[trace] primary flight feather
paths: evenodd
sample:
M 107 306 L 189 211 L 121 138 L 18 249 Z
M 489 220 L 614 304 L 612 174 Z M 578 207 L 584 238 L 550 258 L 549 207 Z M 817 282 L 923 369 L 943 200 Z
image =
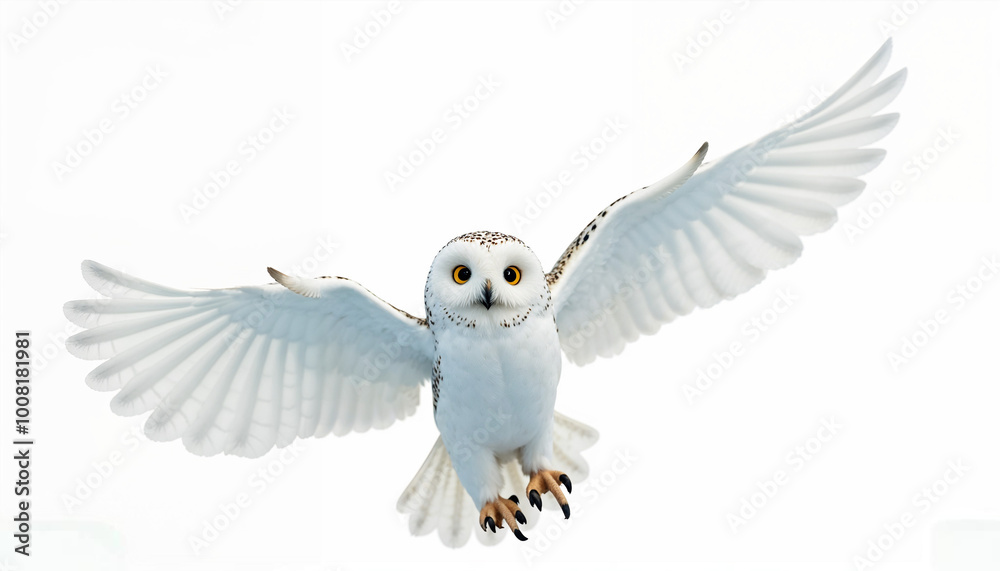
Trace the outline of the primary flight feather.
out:
M 300 278 L 267 268 L 277 283 L 224 289 L 177 289 L 153 284 L 90 261 L 83 263 L 84 279 L 106 298 L 66 303 L 66 317 L 86 330 L 67 339 L 68 351 L 84 359 L 105 360 L 86 377 L 89 387 L 116 392 L 111 410 L 126 416 L 152 411 L 144 428 L 151 440 L 181 439 L 188 450 L 201 455 L 224 453 L 255 457 L 300 438 L 383 428 L 415 412 L 422 382 L 431 379 L 434 419 L 441 435 L 396 506 L 409 516 L 412 533 L 437 532 L 448 546 L 464 545 L 476 520 L 484 531 L 507 525 L 520 540 L 535 518 L 516 495 L 522 491 L 530 506 L 542 509 L 544 495 L 551 493 L 565 518 L 572 514 L 567 499 L 573 480 L 586 477 L 587 465 L 579 453 L 597 440 L 596 430 L 553 411 L 563 355 L 578 365 L 620 353 L 626 344 L 697 307 L 708 307 L 751 289 L 770 271 L 792 263 L 802 252 L 801 236 L 826 230 L 836 221 L 836 208 L 859 196 L 865 184 L 857 178 L 882 162 L 884 150 L 864 148 L 892 131 L 898 114 L 875 115 L 897 96 L 905 81 L 905 68 L 879 81 L 889 61 L 891 42 L 887 42 L 847 83 L 805 116 L 713 162 L 705 163 L 707 143 L 674 174 L 613 202 L 590 221 L 547 273 L 530 249 L 516 237 L 496 232 L 473 232 L 454 239 L 437 252 L 426 281 L 424 319 L 397 309 L 346 277 Z M 503 535 L 479 533 L 483 542 L 495 542 Z

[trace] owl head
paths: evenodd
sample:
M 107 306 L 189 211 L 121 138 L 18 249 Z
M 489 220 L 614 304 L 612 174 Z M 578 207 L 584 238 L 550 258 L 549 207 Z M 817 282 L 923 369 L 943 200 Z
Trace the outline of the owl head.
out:
M 425 303 L 430 321 L 436 324 L 452 323 L 467 327 L 482 327 L 491 325 L 516 326 L 533 313 L 549 305 L 550 298 L 544 270 L 534 253 L 520 240 L 512 236 L 495 232 L 474 232 L 454 238 L 440 250 L 432 263 L 425 290 Z

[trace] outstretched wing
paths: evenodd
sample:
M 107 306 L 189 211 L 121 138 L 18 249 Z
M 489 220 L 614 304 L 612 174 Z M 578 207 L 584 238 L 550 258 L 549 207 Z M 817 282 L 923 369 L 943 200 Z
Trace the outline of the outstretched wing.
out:
M 67 350 L 80 358 L 106 360 L 85 378 L 89 386 L 102 391 L 121 390 L 112 400 L 112 410 L 121 415 L 134 415 L 153 410 L 144 427 L 151 440 L 182 439 L 186 447 L 195 454 L 210 455 L 222 452 L 254 457 L 299 438 L 385 427 L 415 412 L 421 382 L 430 375 L 433 340 L 424 322 L 385 303 L 358 284 L 344 278 L 297 279 L 272 271 L 289 289 L 278 284 L 210 290 L 181 290 L 150 283 L 88 260 L 82 264 L 84 279 L 106 299 L 67 302 L 63 310 L 71 321 L 87 329 L 67 339 Z
M 568 247 L 547 277 L 553 294 L 561 344 L 570 361 L 581 364 L 620 353 L 626 344 L 697 307 L 708 307 L 742 293 L 762 281 L 767 271 L 789 265 L 801 254 L 800 236 L 828 230 L 837 219 L 836 208 L 859 196 L 865 185 L 858 177 L 879 165 L 886 152 L 865 147 L 889 133 L 898 121 L 898 114 L 874 115 L 895 98 L 907 77 L 905 68 L 876 83 L 888 63 L 892 41 L 888 41 L 848 82 L 812 111 L 792 123 L 699 169 L 708 147 L 704 145 L 687 165 L 659 182 L 617 200 L 595 218 Z

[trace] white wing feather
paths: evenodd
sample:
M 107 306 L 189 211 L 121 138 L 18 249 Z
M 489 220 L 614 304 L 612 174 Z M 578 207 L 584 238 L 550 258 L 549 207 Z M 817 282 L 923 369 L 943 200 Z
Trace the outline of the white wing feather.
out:
M 891 39 L 843 86 L 810 113 L 711 164 L 702 165 L 707 144 L 679 171 L 652 185 L 615 201 L 585 227 L 548 274 L 562 348 L 572 362 L 582 364 L 621 353 L 627 343 L 698 307 L 708 307 L 742 293 L 762 281 L 767 271 L 787 266 L 801 255 L 801 236 L 826 230 L 837 220 L 836 208 L 856 198 L 866 185 L 856 177 L 872 170 L 885 156 L 884 150 L 860 148 L 888 135 L 897 122 L 898 114 L 874 115 L 894 99 L 905 83 L 906 69 L 875 83 L 889 62 Z
M 121 390 L 111 402 L 114 413 L 131 416 L 153 410 L 144 427 L 149 438 L 162 441 L 180 438 L 191 452 L 207 456 L 221 452 L 254 457 L 297 438 L 382 428 L 415 412 L 421 382 L 430 376 L 433 338 L 423 321 L 397 310 L 352 281 L 342 278 L 297 279 L 272 271 L 289 289 L 278 284 L 210 290 L 181 290 L 149 283 L 91 261 L 83 262 L 83 275 L 91 287 L 109 298 L 68 302 L 63 309 L 68 319 L 87 329 L 66 340 L 69 352 L 82 358 L 107 360 L 87 375 L 87 384 L 96 390 Z

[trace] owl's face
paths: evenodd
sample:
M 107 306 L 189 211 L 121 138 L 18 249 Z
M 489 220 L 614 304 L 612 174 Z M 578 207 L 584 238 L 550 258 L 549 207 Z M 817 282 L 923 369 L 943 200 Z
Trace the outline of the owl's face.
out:
M 463 326 L 475 327 L 487 324 L 504 324 L 509 327 L 519 323 L 530 314 L 532 309 L 539 305 L 547 306 L 549 295 L 545 282 L 545 273 L 534 253 L 517 238 L 494 232 L 476 232 L 455 238 L 438 253 L 431 267 L 425 292 L 425 299 L 432 321 L 451 321 Z

